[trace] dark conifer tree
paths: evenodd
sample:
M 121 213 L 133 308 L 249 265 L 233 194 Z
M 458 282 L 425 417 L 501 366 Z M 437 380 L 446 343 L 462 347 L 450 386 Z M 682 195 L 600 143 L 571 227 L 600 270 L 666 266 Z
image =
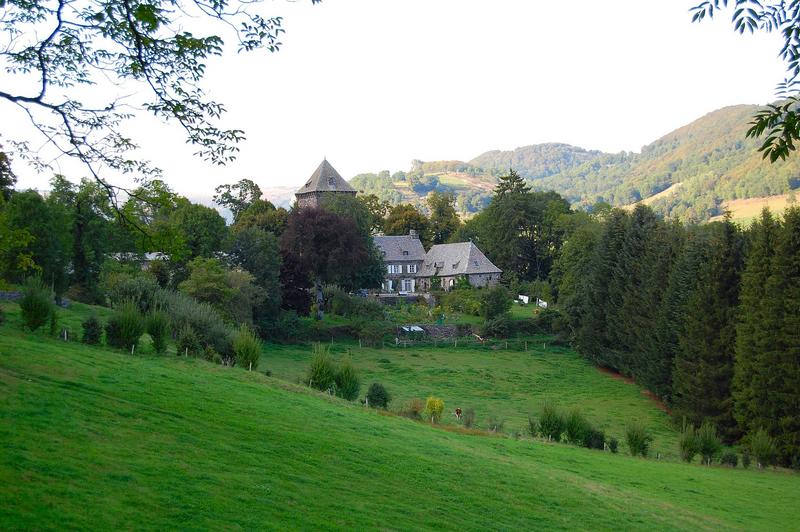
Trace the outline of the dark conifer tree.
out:
M 513 168 L 509 168 L 509 174 L 500 177 L 494 191 L 496 197 L 502 196 L 506 194 L 513 194 L 526 193 L 530 192 L 530 187 L 526 184 L 524 180 Z
M 742 238 L 735 225 L 728 221 L 709 225 L 704 228 L 708 232 L 707 251 L 699 266 L 692 291 L 688 298 L 684 318 L 683 333 L 679 340 L 679 349 L 676 356 L 673 374 L 674 400 L 674 413 L 679 418 L 685 418 L 696 426 L 707 420 L 715 424 L 726 441 L 733 441 L 738 436 L 737 427 L 733 417 L 733 406 L 731 391 L 735 345 L 735 313 L 738 305 L 739 285 L 742 263 Z

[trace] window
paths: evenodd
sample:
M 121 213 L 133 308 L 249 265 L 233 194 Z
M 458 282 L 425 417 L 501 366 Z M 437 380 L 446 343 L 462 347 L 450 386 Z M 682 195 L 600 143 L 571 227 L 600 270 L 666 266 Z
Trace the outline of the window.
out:
M 405 292 L 414 292 L 414 280 L 412 279 L 403 279 L 401 283 L 401 290 Z
M 408 267 L 408 273 L 417 273 L 417 264 L 409 264 Z
M 397 274 L 402 273 L 402 265 L 392 264 L 387 265 L 387 270 L 389 274 Z
M 408 256 L 409 254 L 409 252 L 404 250 L 402 253 L 404 256 Z

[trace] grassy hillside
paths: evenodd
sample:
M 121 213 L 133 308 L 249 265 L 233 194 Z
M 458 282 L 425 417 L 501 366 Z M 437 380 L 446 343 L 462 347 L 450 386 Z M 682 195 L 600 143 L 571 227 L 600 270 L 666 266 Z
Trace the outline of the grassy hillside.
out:
M 406 181 L 395 179 L 373 180 L 361 178 L 355 179 L 366 192 L 373 192 L 391 201 L 422 203 L 426 194 L 433 189 L 451 191 L 457 195 L 462 212 L 473 212 L 485 206 L 496 178 L 512 166 L 537 190 L 554 190 L 580 206 L 588 206 L 603 200 L 617 207 L 644 201 L 661 213 L 685 220 L 703 221 L 724 212 L 723 202 L 785 193 L 800 187 L 800 158 L 794 157 L 772 164 L 763 160 L 759 148 L 761 139 L 746 139 L 745 134 L 757 106 L 739 105 L 716 110 L 644 146 L 640 153 L 609 154 L 562 144 L 542 144 L 522 147 L 511 151 L 489 151 L 464 164 L 456 161 L 417 163 L 408 174 L 400 173 Z
M 797 495 L 800 481 L 797 474 L 737 470 L 645 460 L 529 440 L 457 434 L 371 411 L 252 372 L 176 357 L 135 356 L 20 332 L 11 324 L 0 325 L 0 526 L 5 530 L 55 528 L 346 529 L 384 528 L 399 529 L 575 528 L 588 529 L 790 529 L 800 517 Z
M 676 459 L 677 449 L 677 435 L 671 426 L 669 416 L 647 397 L 641 388 L 602 372 L 568 348 L 549 346 L 547 337 L 529 341 L 528 351 L 501 348 L 453 347 L 452 342 L 435 347 L 387 347 L 383 349 L 360 348 L 356 345 L 334 344 L 332 353 L 337 357 L 349 355 L 360 372 L 364 389 L 376 380 L 386 386 L 393 398 L 390 408 L 396 410 L 413 397 L 423 399 L 432 395 L 443 398 L 447 410 L 444 422 L 454 424 L 456 420 L 452 413 L 456 407 L 475 409 L 478 427 L 485 427 L 490 416 L 505 421 L 504 431 L 527 433 L 528 414 L 537 415 L 545 399 L 549 399 L 565 409 L 580 408 L 590 421 L 620 441 L 624 440 L 624 429 L 630 419 L 640 419 L 649 427 L 655 437 L 652 453 Z M 303 379 L 311 357 L 311 348 L 296 346 L 267 346 L 264 369 L 270 370 L 275 377 L 298 383 Z

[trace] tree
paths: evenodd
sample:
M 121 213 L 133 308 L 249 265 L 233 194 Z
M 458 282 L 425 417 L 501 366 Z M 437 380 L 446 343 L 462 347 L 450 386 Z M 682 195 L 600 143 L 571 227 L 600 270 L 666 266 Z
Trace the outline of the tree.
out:
M 227 228 L 224 220 L 216 210 L 202 205 L 192 203 L 182 198 L 178 206 L 171 216 L 170 221 L 174 226 L 181 238 L 183 248 L 175 258 L 179 261 L 189 260 L 199 257 L 210 257 L 216 252 L 222 249 L 224 240 L 227 234 Z
M 508 174 L 504 176 L 500 176 L 494 191 L 495 197 L 499 197 L 508 194 L 522 194 L 530 192 L 530 187 L 526 185 L 524 180 L 513 168 L 509 168 Z
M 288 212 L 283 208 L 276 208 L 270 201 L 258 199 L 252 202 L 239 214 L 233 227 L 234 231 L 252 227 L 271 233 L 279 237 L 286 225 L 288 216 Z
M 7 104 L 3 116 L 14 110 L 29 118 L 55 153 L 78 158 L 114 199 L 117 191 L 100 176 L 101 167 L 147 176 L 153 175 L 154 169 L 147 163 L 128 155 L 137 145 L 122 132 L 132 106 L 141 108 L 164 120 L 177 122 L 185 131 L 188 142 L 198 147 L 198 154 L 216 164 L 224 164 L 235 157 L 238 142 L 245 137 L 241 130 L 219 128 L 215 123 L 225 109 L 223 105 L 206 97 L 202 84 L 208 59 L 223 54 L 225 34 L 196 35 L 191 31 L 195 24 L 204 31 L 218 29 L 231 35 L 241 51 L 266 50 L 274 53 L 280 46 L 279 36 L 284 32 L 281 17 L 266 17 L 252 10 L 252 2 L 241 0 L 206 2 L 195 0 L 87 0 L 78 6 L 66 0 L 47 2 L 40 0 L 4 0 L 0 32 L 8 37 L 0 55 L 14 79 L 0 90 L 0 102 Z M 144 101 L 130 101 L 118 87 L 131 83 L 143 87 Z M 77 97 L 81 86 L 98 86 L 90 103 Z M 26 144 L 17 141 L 21 153 L 28 152 Z M 102 95 L 109 92 L 116 95 L 103 101 Z M 31 89 L 17 91 L 28 83 Z
M 304 208 L 292 211 L 285 231 L 281 238 L 281 245 L 284 261 L 294 265 L 308 279 L 313 281 L 316 293 L 317 319 L 324 319 L 323 283 L 335 284 L 352 280 L 370 260 L 369 253 L 358 227 L 352 218 L 343 217 L 321 209 Z
M 9 200 L 14 189 L 14 186 L 16 182 L 16 177 L 11 168 L 9 159 L 6 153 L 0 151 L 0 196 L 2 196 L 5 201 Z
M 368 209 L 372 216 L 372 223 L 371 230 L 374 234 L 383 231 L 383 226 L 384 220 L 391 208 L 391 204 L 387 201 L 382 200 L 374 194 L 362 194 L 357 197 Z
M 261 199 L 262 192 L 259 186 L 250 179 L 243 179 L 238 182 L 231 185 L 227 184 L 220 185 L 216 187 L 213 199 L 216 204 L 231 211 L 235 223 L 237 222 L 242 213 L 246 211 L 253 203 Z
M 755 115 L 747 132 L 747 137 L 767 136 L 759 150 L 772 162 L 783 159 L 796 149 L 795 143 L 800 142 L 800 93 L 797 88 L 800 75 L 800 13 L 797 2 L 781 0 L 737 0 L 729 2 L 735 7 L 732 19 L 734 30 L 739 33 L 760 31 L 781 33 L 783 41 L 779 56 L 787 63 L 787 76 L 778 86 L 779 103 L 771 104 Z M 707 15 L 710 19 L 719 11 L 728 7 L 729 0 L 706 0 L 691 9 L 693 21 L 702 21 Z
M 281 259 L 279 242 L 275 235 L 255 227 L 248 227 L 234 232 L 229 250 L 229 259 L 231 263 L 251 273 L 254 279 L 254 283 L 263 290 L 264 297 L 262 302 L 253 309 L 253 319 L 257 327 L 261 327 L 276 319 L 281 303 L 281 288 L 280 279 Z
M 417 208 L 409 204 L 400 204 L 391 208 L 384 222 L 384 233 L 387 235 L 408 235 L 411 230 L 415 230 L 426 248 L 430 246 L 430 221 Z
M 434 191 L 429 194 L 427 198 L 427 202 L 430 212 L 429 221 L 433 244 L 442 244 L 448 242 L 451 237 L 459 229 L 461 222 L 455 209 L 455 196 L 451 193 L 441 193 Z

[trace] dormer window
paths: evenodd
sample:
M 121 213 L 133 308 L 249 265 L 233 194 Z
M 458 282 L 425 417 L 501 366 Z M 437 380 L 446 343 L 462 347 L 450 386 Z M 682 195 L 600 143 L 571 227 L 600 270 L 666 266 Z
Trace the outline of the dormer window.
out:
M 408 251 L 404 251 L 401 253 L 405 256 L 408 256 L 409 254 L 409 252 Z

